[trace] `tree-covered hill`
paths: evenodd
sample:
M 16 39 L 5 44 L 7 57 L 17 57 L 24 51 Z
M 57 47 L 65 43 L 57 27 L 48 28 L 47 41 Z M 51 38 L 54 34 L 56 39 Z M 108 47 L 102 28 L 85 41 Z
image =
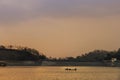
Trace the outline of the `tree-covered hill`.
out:
M 11 45 L 6 47 L 6 46 L 1 45 L 0 48 L 0 60 L 9 61 L 36 61 L 41 60 L 56 61 L 64 61 L 79 62 L 102 62 L 106 60 L 108 60 L 108 61 L 112 59 L 112 58 L 116 58 L 119 62 L 120 60 L 120 49 L 119 49 L 116 51 L 110 51 L 100 50 L 96 50 L 80 55 L 79 55 L 75 57 L 69 56 L 71 57 L 59 58 L 48 58 L 44 55 L 40 53 L 35 49 L 33 49 L 25 47 L 19 47 L 21 46 L 17 47 L 11 46 Z
M 2 45 L 0 47 L 0 60 L 13 61 L 35 61 L 39 60 L 46 59 L 46 56 L 42 54 L 40 54 L 37 50 L 25 47 L 13 48 L 13 46 L 6 47 Z
M 116 58 L 118 62 L 119 60 L 120 62 L 120 49 L 116 50 L 118 51 L 110 51 L 100 50 L 96 50 L 86 53 L 85 53 L 81 55 L 79 55 L 75 57 L 70 57 L 72 56 L 64 58 L 60 58 L 56 59 L 57 58 L 52 58 L 49 60 L 54 61 L 63 61 L 76 62 L 97 62 L 110 61 L 113 59 L 111 58 Z

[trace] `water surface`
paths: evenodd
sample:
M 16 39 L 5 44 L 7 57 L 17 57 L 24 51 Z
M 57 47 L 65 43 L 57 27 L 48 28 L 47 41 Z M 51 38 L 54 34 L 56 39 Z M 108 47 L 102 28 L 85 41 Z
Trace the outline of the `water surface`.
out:
M 0 70 L 0 80 L 120 80 L 120 68 L 110 67 L 76 67 L 77 69 L 77 71 L 66 71 L 65 68 L 67 67 L 1 67 Z M 68 67 L 71 68 L 76 68 L 74 67 Z

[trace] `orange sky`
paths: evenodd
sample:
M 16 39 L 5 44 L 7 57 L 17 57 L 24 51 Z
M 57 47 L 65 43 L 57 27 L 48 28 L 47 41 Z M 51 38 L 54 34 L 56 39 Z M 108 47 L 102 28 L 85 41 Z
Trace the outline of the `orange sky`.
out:
M 25 1 L 17 0 L 1 0 L 0 3 L 0 13 L 1 11 L 0 18 L 0 44 L 9 45 L 17 45 L 26 46 L 37 49 L 38 50 L 48 56 L 57 57 L 76 56 L 89 51 L 97 49 L 111 50 L 115 50 L 119 48 L 120 48 L 119 43 L 120 45 L 120 21 L 119 23 L 120 17 L 120 1 L 118 0 L 112 1 L 114 0 L 105 0 L 107 1 L 101 0 L 71 0 L 63 0 L 59 1 L 55 0 L 35 0 L 37 1 L 29 0 L 23 0 Z

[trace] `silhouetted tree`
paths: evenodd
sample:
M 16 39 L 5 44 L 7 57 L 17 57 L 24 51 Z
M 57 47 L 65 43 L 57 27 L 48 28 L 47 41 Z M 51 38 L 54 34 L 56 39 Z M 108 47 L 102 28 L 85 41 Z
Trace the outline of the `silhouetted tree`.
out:
M 120 48 L 119 48 L 115 55 L 115 56 L 119 61 L 120 59 Z
M 39 55 L 39 59 L 44 60 L 48 58 L 46 56 L 42 54 L 43 55 Z

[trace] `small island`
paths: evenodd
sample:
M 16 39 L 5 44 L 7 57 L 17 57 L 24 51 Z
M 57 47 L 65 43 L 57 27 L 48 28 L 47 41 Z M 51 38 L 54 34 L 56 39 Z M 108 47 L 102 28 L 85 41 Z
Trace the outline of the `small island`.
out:
M 50 58 L 45 55 L 41 53 L 35 49 L 30 48 L 26 47 L 20 47 L 22 46 L 15 47 L 11 45 L 6 47 L 6 46 L 1 45 L 0 48 L 0 66 L 110 66 L 119 67 L 120 65 L 120 49 L 119 49 L 116 51 L 111 51 L 99 50 L 95 50 L 91 52 L 87 53 L 74 57 L 57 58 L 54 58 L 50 57 Z

